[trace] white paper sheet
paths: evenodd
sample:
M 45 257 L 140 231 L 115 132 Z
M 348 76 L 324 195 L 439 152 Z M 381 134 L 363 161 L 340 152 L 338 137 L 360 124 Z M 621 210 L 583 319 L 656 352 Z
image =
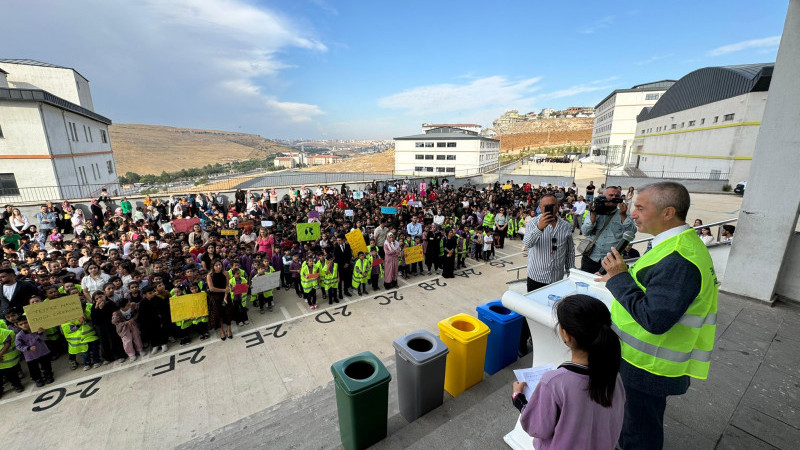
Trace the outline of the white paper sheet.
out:
M 513 370 L 518 382 L 526 382 L 527 384 L 523 392 L 529 402 L 532 397 L 533 392 L 536 386 L 539 382 L 543 374 L 556 368 L 555 364 L 549 363 L 547 364 L 527 369 L 521 369 Z

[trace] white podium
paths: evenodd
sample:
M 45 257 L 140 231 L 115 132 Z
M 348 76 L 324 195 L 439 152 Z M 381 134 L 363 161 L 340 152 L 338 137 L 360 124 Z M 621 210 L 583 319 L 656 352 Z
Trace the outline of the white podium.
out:
M 549 295 L 554 294 L 563 298 L 576 290 L 575 283 L 582 282 L 589 284 L 588 294 L 601 300 L 610 308 L 613 297 L 604 284 L 595 282 L 596 275 L 571 268 L 569 278 L 565 279 L 526 294 L 510 291 L 503 293 L 502 302 L 504 306 L 526 317 L 530 329 L 533 346 L 531 368 L 550 363 L 556 366 L 570 358 L 569 350 L 560 339 L 555 329 L 557 321 L 554 309 L 548 299 Z M 533 438 L 523 430 L 518 417 L 514 430 L 504 436 L 504 440 L 511 448 L 519 450 L 528 450 L 533 449 Z

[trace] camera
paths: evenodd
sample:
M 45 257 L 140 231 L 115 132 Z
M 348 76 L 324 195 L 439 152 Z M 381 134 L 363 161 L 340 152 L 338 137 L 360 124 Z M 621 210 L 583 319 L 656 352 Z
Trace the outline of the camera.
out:
M 617 209 L 617 205 L 624 201 L 620 198 L 615 198 L 610 200 L 604 196 L 600 195 L 600 196 L 595 197 L 592 205 L 591 211 L 599 215 L 610 215 L 614 213 Z M 606 205 L 607 201 L 608 202 L 614 203 L 610 206 Z

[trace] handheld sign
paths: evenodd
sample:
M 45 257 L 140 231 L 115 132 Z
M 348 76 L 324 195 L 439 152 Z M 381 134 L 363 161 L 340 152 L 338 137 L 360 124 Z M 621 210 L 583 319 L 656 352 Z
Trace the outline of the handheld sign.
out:
M 364 195 L 364 193 L 360 191 L 354 191 L 353 194 L 352 193 L 354 199 L 362 199 Z
M 372 267 L 374 267 L 382 264 L 383 263 L 383 259 L 377 258 L 372 261 Z
M 320 215 L 319 211 L 314 210 L 308 212 L 308 218 L 313 219 L 317 219 L 321 216 Z
M 406 264 L 410 264 L 418 262 L 425 260 L 424 259 L 423 253 L 421 245 L 414 245 L 416 246 L 408 247 L 404 248 L 404 255 Z
M 352 217 L 354 216 L 354 212 L 355 211 L 348 209 L 344 211 L 344 215 L 347 217 Z
M 280 272 L 273 272 L 271 273 L 267 273 L 254 277 L 251 282 L 252 284 L 251 293 L 256 294 L 274 289 L 280 288 Z
M 41 328 L 47 329 L 59 326 L 77 319 L 83 316 L 83 311 L 78 294 L 76 294 L 39 303 L 24 306 L 24 312 L 28 319 L 31 330 L 37 330 Z
M 309 274 L 306 278 L 310 280 L 319 278 L 320 274 L 318 273 L 311 273 L 313 274 Z
M 397 208 L 393 207 L 381 207 L 381 213 L 384 214 L 397 214 Z
M 394 186 L 387 186 L 388 193 L 389 192 L 394 192 L 396 191 L 396 187 Z
M 223 236 L 237 236 L 238 234 L 238 230 L 221 230 L 221 233 L 219 233 Z
M 191 218 L 187 219 L 176 219 L 172 221 L 173 227 L 175 233 L 187 232 L 191 232 L 193 228 L 194 224 L 200 224 L 201 222 L 199 218 Z
M 324 213 L 325 211 L 325 207 L 323 206 L 316 206 L 315 209 L 318 213 Z
M 347 241 L 350 245 L 354 257 L 358 255 L 359 252 L 367 253 L 367 247 L 363 235 L 360 230 L 356 229 L 346 234 L 345 237 Z
M 206 316 L 208 315 L 207 293 L 198 293 L 196 294 L 188 294 L 170 298 L 169 303 L 170 307 L 171 321 L 176 322 Z
M 320 222 L 315 222 L 313 223 L 298 223 L 296 227 L 298 241 L 312 241 L 316 240 L 320 238 Z
M 240 283 L 235 285 L 234 284 L 233 293 L 234 295 L 238 295 L 247 293 L 248 289 L 248 285 L 245 283 Z
M 251 221 L 240 222 L 237 227 L 240 228 L 244 228 L 251 227 L 251 229 L 254 225 L 254 223 L 251 219 Z

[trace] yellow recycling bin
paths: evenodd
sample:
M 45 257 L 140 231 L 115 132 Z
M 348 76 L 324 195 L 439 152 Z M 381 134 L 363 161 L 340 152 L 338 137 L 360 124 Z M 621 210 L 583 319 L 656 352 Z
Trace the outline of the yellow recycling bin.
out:
M 476 384 L 482 381 L 488 336 L 490 332 L 489 327 L 479 320 L 467 314 L 461 313 L 438 322 L 438 327 L 440 331 L 440 339 L 446 344 L 449 349 L 446 362 L 444 390 L 455 397 Z

